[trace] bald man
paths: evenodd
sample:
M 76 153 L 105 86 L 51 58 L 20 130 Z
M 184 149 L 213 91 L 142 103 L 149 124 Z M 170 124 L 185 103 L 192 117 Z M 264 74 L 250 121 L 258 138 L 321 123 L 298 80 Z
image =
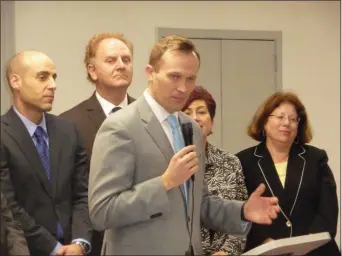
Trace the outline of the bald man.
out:
M 20 223 L 28 243 L 30 254 L 35 256 L 46 255 L 87 255 L 91 249 L 91 228 L 88 211 L 88 174 L 89 168 L 86 153 L 80 136 L 74 123 L 46 113 L 52 109 L 56 86 L 56 68 L 52 60 L 43 53 L 35 51 L 25 51 L 17 54 L 9 62 L 6 68 L 6 74 L 13 98 L 13 105 L 6 114 L 1 117 L 1 162 L 0 167 L 1 189 L 7 199 L 15 220 Z

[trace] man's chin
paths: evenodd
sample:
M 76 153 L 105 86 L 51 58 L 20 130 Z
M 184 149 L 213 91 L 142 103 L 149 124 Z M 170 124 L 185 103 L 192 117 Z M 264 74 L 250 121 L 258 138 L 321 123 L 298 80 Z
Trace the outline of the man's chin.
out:
M 42 109 L 44 112 L 48 112 L 52 110 L 52 104 L 50 105 L 51 104 L 47 105 L 44 105 L 42 108 Z
M 124 79 L 120 79 L 116 81 L 113 81 L 112 85 L 111 83 L 111 87 L 122 88 L 126 88 L 130 86 L 131 83 L 132 82 Z

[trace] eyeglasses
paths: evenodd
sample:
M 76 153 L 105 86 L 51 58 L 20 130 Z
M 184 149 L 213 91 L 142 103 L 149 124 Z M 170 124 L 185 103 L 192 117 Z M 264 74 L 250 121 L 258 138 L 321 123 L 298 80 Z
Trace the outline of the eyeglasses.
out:
M 285 119 L 288 119 L 290 124 L 298 124 L 300 120 L 300 117 L 293 117 L 282 115 L 271 115 L 269 116 L 275 117 L 278 122 L 283 123 L 287 120 Z

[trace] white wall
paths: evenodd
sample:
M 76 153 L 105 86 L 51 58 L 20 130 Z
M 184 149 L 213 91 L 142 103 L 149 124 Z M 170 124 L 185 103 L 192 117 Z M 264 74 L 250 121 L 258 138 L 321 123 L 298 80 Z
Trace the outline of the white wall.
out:
M 326 149 L 330 158 L 330 166 L 334 172 L 340 195 L 340 40 L 340 3 L 324 1 L 285 2 L 281 1 L 259 2 L 216 2 L 212 1 L 192 2 L 108 2 L 91 1 L 87 2 L 51 2 L 41 1 L 37 2 L 21 1 L 15 3 L 15 28 L 16 50 L 35 48 L 47 53 L 56 62 L 58 74 L 58 88 L 53 113 L 59 114 L 89 96 L 93 90 L 86 80 L 86 73 L 82 63 L 86 43 L 94 33 L 109 31 L 123 32 L 133 42 L 135 47 L 133 84 L 129 90 L 133 96 L 139 96 L 146 87 L 144 68 L 148 60 L 149 52 L 155 41 L 155 27 L 245 30 L 274 30 L 283 32 L 283 88 L 293 90 L 298 93 L 306 106 L 314 129 L 314 144 Z M 340 244 L 339 230 L 337 239 Z
M 5 38 L 7 40 L 1 40 L 1 77 L 0 82 L 1 80 L 1 114 L 3 114 L 7 111 L 8 107 L 12 104 L 11 97 L 9 97 L 10 91 L 8 84 L 7 84 L 5 68 L 7 60 L 13 56 L 15 52 L 15 46 L 14 44 L 15 40 L 14 35 L 15 31 L 14 26 L 14 18 L 15 20 L 14 11 L 14 2 L 8 1 L 1 1 L 1 39 Z

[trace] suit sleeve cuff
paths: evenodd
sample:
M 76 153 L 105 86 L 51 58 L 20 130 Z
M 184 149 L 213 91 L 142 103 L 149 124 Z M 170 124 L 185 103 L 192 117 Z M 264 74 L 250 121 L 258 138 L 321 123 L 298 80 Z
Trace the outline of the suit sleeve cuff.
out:
M 56 255 L 56 253 L 63 245 L 60 243 L 58 241 L 54 249 L 50 254 L 50 256 Z

